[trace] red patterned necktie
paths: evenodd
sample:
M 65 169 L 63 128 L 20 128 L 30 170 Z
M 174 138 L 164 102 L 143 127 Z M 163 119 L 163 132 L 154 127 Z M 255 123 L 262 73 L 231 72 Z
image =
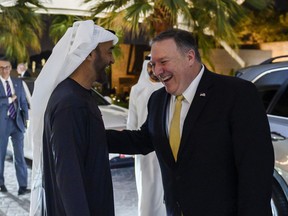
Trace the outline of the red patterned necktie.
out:
M 8 110 L 9 112 L 9 116 L 13 119 L 15 119 L 16 115 L 16 110 L 14 106 L 14 103 L 13 102 L 9 104 Z M 12 97 L 12 93 L 10 85 L 8 81 L 9 80 L 6 80 L 7 94 L 8 97 Z

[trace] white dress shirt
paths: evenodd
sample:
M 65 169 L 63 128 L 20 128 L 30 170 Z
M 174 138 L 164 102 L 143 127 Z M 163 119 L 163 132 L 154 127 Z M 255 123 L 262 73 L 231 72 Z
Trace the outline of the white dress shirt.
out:
M 11 89 L 11 94 L 14 95 L 15 93 L 14 87 L 12 81 L 10 77 L 6 80 L 10 83 L 9 84 Z M 3 79 L 0 75 L 0 79 L 3 85 L 5 92 L 6 96 L 7 94 L 7 84 L 5 79 Z M 8 101 L 9 99 L 9 105 L 12 101 L 12 100 L 9 96 Z
M 183 126 L 186 116 L 194 98 L 196 91 L 204 71 L 204 66 L 203 64 L 199 73 L 189 86 L 183 93 L 184 98 L 182 102 L 182 105 L 180 117 L 180 137 L 182 136 L 182 132 Z M 167 109 L 166 128 L 167 134 L 170 134 L 170 126 L 174 111 L 175 107 L 176 96 L 172 95 L 168 106 L 167 105 Z
M 7 93 L 7 84 L 5 79 L 3 79 L 0 75 L 0 79 L 3 85 L 6 96 L 8 96 Z M 6 80 L 10 83 L 9 84 L 11 89 L 11 94 L 14 95 L 15 93 L 14 87 L 12 81 L 10 77 Z M 12 98 L 10 97 L 8 97 L 8 102 L 9 104 L 12 103 Z M 7 116 L 8 115 L 10 114 L 8 110 Z

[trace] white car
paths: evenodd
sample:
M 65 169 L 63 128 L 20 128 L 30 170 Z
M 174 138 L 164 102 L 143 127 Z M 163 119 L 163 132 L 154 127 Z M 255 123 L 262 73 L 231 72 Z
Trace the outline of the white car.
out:
M 275 161 L 273 178 L 272 193 L 271 205 L 273 212 L 273 216 L 288 216 L 288 61 L 276 62 L 274 61 L 287 56 L 280 56 L 268 60 L 258 65 L 247 67 L 239 70 L 236 74 L 237 77 L 250 81 L 254 83 L 264 104 L 269 121 L 275 157 Z M 261 155 L 255 155 L 255 157 L 261 157 Z
M 100 94 L 95 90 L 93 88 L 93 95 L 97 103 L 102 114 L 103 119 L 104 123 L 106 129 L 110 129 L 121 130 L 126 128 L 127 117 L 128 115 L 128 109 L 112 104 Z M 132 165 L 133 161 L 133 157 L 124 155 L 114 154 L 109 154 L 110 163 L 112 168 L 122 166 L 128 166 Z M 25 133 L 24 138 L 24 155 L 26 159 L 32 160 L 33 154 L 32 145 L 29 141 L 28 133 Z M 31 99 L 31 92 L 33 89 L 33 85 L 31 89 L 31 83 L 25 81 L 24 86 L 28 103 L 30 103 Z M 11 141 L 9 138 L 8 149 L 8 154 L 12 154 L 12 150 L 13 150 Z M 28 89 L 27 83 L 30 87 Z

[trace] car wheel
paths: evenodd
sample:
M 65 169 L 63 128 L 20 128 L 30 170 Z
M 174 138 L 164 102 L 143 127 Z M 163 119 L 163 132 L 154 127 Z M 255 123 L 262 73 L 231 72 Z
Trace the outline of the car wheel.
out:
M 272 194 L 271 205 L 273 216 L 288 216 L 288 204 L 284 194 L 281 188 L 278 183 L 277 183 L 275 179 L 273 182 L 272 189 Z

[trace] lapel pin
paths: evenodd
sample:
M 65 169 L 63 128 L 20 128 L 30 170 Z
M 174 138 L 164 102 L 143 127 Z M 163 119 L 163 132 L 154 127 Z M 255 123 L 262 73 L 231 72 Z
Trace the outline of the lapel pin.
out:
M 206 93 L 200 93 L 200 97 L 205 97 L 206 95 Z

